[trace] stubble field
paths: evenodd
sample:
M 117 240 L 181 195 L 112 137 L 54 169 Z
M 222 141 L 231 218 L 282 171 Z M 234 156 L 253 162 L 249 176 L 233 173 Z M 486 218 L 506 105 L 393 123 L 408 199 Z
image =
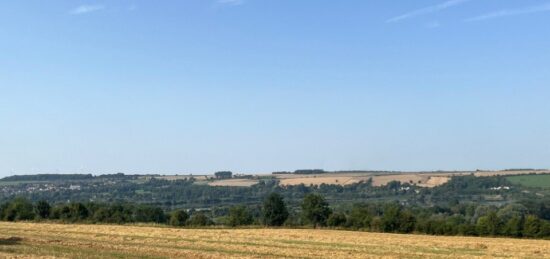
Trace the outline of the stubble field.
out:
M 493 258 L 550 258 L 550 241 L 495 238 L 453 237 L 440 237 L 416 235 L 404 235 L 325 230 L 257 229 L 180 229 L 156 227 L 93 225 L 76 225 L 21 223 L 11 223 L 1 222 L 0 227 L 0 258 L 7 258 L 142 258 L 321 258 Z

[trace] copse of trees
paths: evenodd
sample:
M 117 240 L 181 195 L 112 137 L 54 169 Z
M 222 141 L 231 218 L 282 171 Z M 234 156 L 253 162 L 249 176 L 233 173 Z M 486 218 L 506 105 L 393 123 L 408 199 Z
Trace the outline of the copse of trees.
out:
M 220 172 L 215 172 L 215 174 L 214 174 L 217 179 L 228 179 L 232 178 L 232 172 L 230 171 L 218 171 Z
M 18 221 L 31 220 L 35 218 L 35 214 L 33 204 L 26 199 L 22 198 L 17 198 L 12 201 L 1 205 L 0 207 L 1 211 L 1 219 L 8 221 Z
M 322 169 L 299 169 L 301 170 L 296 170 L 292 173 L 295 174 L 321 174 L 328 173 Z

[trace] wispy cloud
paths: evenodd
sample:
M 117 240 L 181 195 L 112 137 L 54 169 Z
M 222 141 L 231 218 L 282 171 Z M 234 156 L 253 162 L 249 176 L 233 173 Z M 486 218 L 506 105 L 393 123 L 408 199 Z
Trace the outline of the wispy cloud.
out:
M 460 5 L 467 2 L 471 1 L 473 0 L 448 0 L 448 1 L 435 5 L 426 7 L 408 12 L 404 14 L 388 19 L 386 22 L 389 23 L 397 22 L 411 18 L 419 16 L 438 12 L 452 7 Z
M 464 20 L 470 22 L 480 21 L 498 18 L 512 16 L 524 15 L 542 12 L 546 12 L 550 11 L 550 3 L 547 3 L 546 5 L 526 7 L 515 9 L 504 9 L 474 17 Z
M 246 2 L 243 0 L 217 0 L 217 4 L 224 5 L 228 5 L 235 6 L 244 4 Z
M 101 5 L 81 5 L 70 11 L 70 14 L 77 15 L 89 13 L 105 9 L 105 6 Z

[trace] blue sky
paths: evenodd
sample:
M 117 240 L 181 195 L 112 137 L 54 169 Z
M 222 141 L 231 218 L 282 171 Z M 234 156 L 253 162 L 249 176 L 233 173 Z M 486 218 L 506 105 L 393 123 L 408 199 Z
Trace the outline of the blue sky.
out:
M 367 1 L 277 0 L 97 1 L 2 1 L 0 6 L 0 175 L 32 173 L 200 173 L 226 169 L 238 172 L 266 172 L 304 168 L 404 170 L 534 168 L 550 168 L 550 0 L 477 0 Z

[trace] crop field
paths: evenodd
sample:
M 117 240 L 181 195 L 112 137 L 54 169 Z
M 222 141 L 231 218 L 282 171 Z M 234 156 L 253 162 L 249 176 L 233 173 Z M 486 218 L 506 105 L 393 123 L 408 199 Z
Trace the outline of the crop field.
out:
M 506 179 L 515 184 L 519 184 L 528 187 L 550 188 L 550 174 L 546 174 L 542 175 L 526 175 L 510 176 Z
M 276 175 L 276 178 L 280 180 L 280 185 L 296 185 L 303 184 L 307 186 L 312 185 L 328 184 L 347 185 L 357 183 L 361 181 L 366 181 L 371 178 L 373 186 L 382 186 L 392 181 L 398 181 L 402 183 L 406 183 L 415 184 L 422 187 L 435 187 L 444 184 L 450 180 L 452 176 L 456 176 L 473 174 L 478 177 L 483 177 L 500 175 L 504 176 L 509 175 L 546 174 L 550 173 L 548 170 L 526 170 L 522 171 L 470 171 L 448 172 L 423 172 L 389 173 L 382 174 L 368 173 L 336 173 L 314 174 L 305 175 L 295 174 L 284 174 Z
M 495 238 L 453 237 L 442 237 L 415 235 L 405 235 L 326 230 L 294 229 L 184 229 L 139 226 L 75 225 L 27 223 L 11 223 L 1 222 L 0 227 L 0 258 L 31 258 L 35 257 L 50 258 L 227 258 L 377 258 L 488 258 L 498 257 L 517 258 L 550 258 L 550 241 Z
M 219 180 L 207 183 L 209 184 L 207 185 L 214 186 L 225 186 L 244 187 L 249 187 L 259 182 L 258 180 L 246 179 L 229 179 L 225 180 Z
M 350 173 L 343 174 L 339 173 L 330 173 L 326 174 L 300 175 L 278 175 L 281 185 L 297 185 L 301 184 L 308 185 L 332 184 L 343 185 L 347 185 L 357 183 L 371 179 L 374 186 L 382 186 L 392 181 L 398 181 L 404 183 L 416 184 L 423 187 L 434 187 L 445 183 L 450 179 L 450 175 L 428 174 L 413 173 L 407 174 L 398 174 L 376 175 L 372 174 Z

